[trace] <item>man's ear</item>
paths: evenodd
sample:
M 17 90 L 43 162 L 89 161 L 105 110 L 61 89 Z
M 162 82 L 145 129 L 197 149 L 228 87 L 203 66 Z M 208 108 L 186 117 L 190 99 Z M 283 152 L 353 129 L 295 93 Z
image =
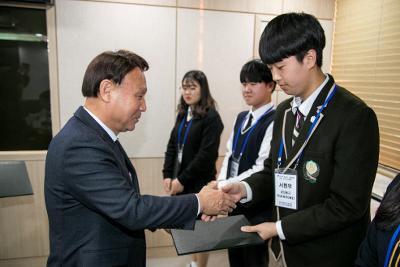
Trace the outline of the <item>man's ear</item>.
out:
M 307 51 L 303 59 L 303 63 L 310 69 L 316 66 L 317 62 L 317 53 L 315 49 L 311 49 Z
M 111 92 L 114 87 L 114 83 L 111 80 L 105 79 L 101 81 L 99 87 L 99 93 L 98 97 L 103 101 L 108 103 L 111 99 Z

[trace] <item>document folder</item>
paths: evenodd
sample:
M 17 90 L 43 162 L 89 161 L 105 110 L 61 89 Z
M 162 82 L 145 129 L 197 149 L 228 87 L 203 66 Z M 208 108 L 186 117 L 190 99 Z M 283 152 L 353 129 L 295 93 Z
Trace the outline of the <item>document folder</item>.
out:
M 25 164 L 23 161 L 0 161 L 0 197 L 9 197 L 25 195 L 33 195 L 31 184 L 29 180 Z
M 190 254 L 205 251 L 210 251 L 229 248 L 261 244 L 265 242 L 255 233 L 245 233 L 240 230 L 241 226 L 250 225 L 247 219 L 242 215 L 238 215 L 218 219 L 212 222 L 196 221 L 194 230 L 171 229 L 171 232 L 176 250 L 178 255 Z

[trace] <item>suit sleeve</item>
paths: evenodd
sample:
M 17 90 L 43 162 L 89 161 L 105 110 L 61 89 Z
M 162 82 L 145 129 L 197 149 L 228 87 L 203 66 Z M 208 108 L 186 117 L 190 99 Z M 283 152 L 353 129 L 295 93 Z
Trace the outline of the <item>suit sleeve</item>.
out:
M 69 146 L 64 156 L 63 168 L 64 182 L 69 194 L 71 195 L 88 208 L 93 210 L 129 229 L 134 230 L 149 228 L 179 228 L 192 229 L 197 215 L 197 209 L 198 203 L 195 195 L 191 194 L 175 197 L 161 197 L 138 194 L 130 185 L 127 180 L 122 174 L 110 147 L 103 141 L 98 138 L 92 136 L 87 138 L 82 138 Z
M 379 150 L 379 133 L 376 115 L 368 106 L 360 106 L 353 109 L 351 113 L 347 115 L 335 142 L 333 157 L 333 161 L 334 167 L 329 189 L 329 197 L 325 201 L 320 203 L 296 212 L 287 216 L 282 219 L 282 227 L 288 243 L 297 243 L 309 240 L 323 235 L 332 233 L 348 226 L 359 220 L 369 212 L 370 196 L 375 177 L 378 160 Z
M 179 176 L 178 179 L 184 186 L 189 183 L 193 179 L 198 179 L 198 174 L 203 172 L 204 168 L 205 169 L 215 168 L 215 163 L 214 159 L 219 147 L 220 141 L 220 136 L 224 127 L 220 117 L 216 112 L 210 112 L 204 119 L 202 137 L 199 150 L 193 159 L 189 164 L 182 172 Z

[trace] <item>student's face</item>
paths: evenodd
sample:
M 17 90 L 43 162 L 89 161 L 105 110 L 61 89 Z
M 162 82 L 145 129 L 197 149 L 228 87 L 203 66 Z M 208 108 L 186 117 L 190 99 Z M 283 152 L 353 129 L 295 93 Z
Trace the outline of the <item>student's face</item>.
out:
M 267 84 L 264 82 L 244 82 L 246 83 L 242 83 L 242 95 L 247 105 L 252 106 L 253 110 L 255 110 L 260 107 L 270 102 L 271 100 L 271 95 L 273 88 L 273 83 L 271 82 Z
M 195 105 L 200 101 L 201 97 L 201 89 L 199 83 L 195 81 L 191 80 L 187 80 L 185 79 L 182 84 L 181 91 L 183 99 L 184 100 L 186 104 L 190 106 Z
M 304 60 L 301 62 L 298 61 L 295 56 L 291 56 L 286 58 L 281 61 L 268 65 L 272 73 L 273 78 L 284 92 L 289 95 L 299 96 L 302 97 L 306 92 L 308 90 L 307 85 L 310 81 L 309 72 L 309 68 L 307 64 L 303 64 Z
M 138 122 L 142 112 L 146 111 L 145 95 L 147 91 L 146 80 L 144 74 L 138 67 L 126 74 L 120 85 L 114 85 L 110 92 L 110 102 L 109 111 L 111 115 L 111 121 L 113 125 L 113 129 L 116 133 L 134 130 L 136 123 Z

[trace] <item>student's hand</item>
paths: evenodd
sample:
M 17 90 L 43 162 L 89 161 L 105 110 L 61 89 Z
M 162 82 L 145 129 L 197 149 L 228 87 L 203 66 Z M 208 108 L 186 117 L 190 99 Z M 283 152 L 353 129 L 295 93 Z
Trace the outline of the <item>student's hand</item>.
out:
M 244 232 L 255 232 L 264 240 L 266 240 L 278 235 L 276 225 L 276 223 L 269 222 L 265 222 L 257 225 L 251 226 L 242 226 L 241 229 Z
M 171 185 L 171 189 L 170 191 L 171 195 L 175 195 L 182 192 L 184 190 L 184 186 L 180 183 L 178 179 L 173 179 Z
M 235 202 L 237 202 L 241 199 L 247 196 L 247 193 L 246 188 L 244 184 L 240 182 L 236 182 L 234 183 L 230 183 L 225 185 L 220 188 L 223 192 L 228 194 L 233 198 Z
M 201 191 L 197 195 L 200 201 L 201 213 L 206 215 L 210 215 L 227 214 L 233 210 L 236 206 L 235 202 L 233 197 L 219 190 L 215 189 L 211 186 L 204 186 Z
M 166 178 L 163 180 L 163 184 L 164 190 L 169 196 L 171 193 L 171 185 L 172 179 L 170 178 Z

